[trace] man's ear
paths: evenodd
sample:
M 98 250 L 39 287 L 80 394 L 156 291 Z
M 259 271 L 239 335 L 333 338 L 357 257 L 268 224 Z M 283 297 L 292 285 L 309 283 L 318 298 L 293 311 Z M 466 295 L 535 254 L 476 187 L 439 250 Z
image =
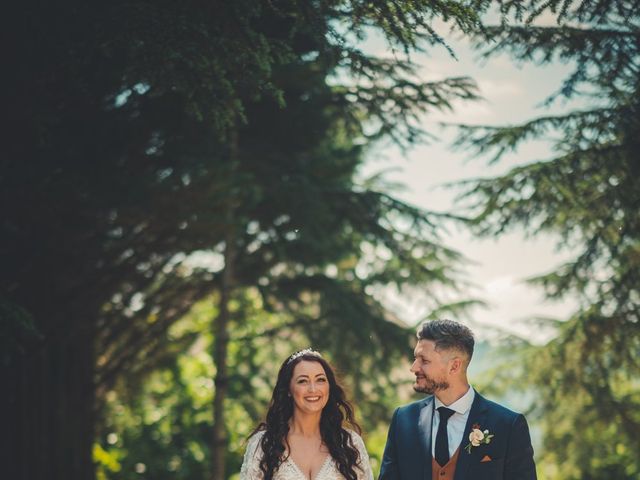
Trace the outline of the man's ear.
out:
M 451 374 L 455 374 L 460 372 L 464 367 L 464 363 L 461 357 L 457 356 L 455 356 L 450 360 L 449 369 L 449 373 Z

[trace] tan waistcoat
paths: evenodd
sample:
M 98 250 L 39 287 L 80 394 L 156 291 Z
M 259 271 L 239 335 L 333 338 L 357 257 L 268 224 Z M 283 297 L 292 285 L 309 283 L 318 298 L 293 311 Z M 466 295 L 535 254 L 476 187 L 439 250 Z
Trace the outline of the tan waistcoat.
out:
M 449 460 L 447 464 L 441 467 L 436 460 L 432 456 L 432 480 L 453 480 L 454 476 L 460 449 L 458 447 L 453 456 Z

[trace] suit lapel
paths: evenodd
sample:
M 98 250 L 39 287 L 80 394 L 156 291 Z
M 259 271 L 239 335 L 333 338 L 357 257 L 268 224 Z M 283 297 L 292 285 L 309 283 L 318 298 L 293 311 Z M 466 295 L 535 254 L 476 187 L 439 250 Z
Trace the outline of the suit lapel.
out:
M 431 461 L 432 457 L 431 453 L 432 431 L 432 425 L 434 406 L 434 397 L 432 396 L 426 399 L 421 409 L 418 423 L 419 429 L 419 433 L 423 454 L 423 480 L 431 480 L 432 474 L 432 468 Z
M 472 427 L 474 424 L 485 425 L 485 421 L 488 405 L 486 401 L 475 389 L 475 397 L 466 424 L 461 443 L 459 447 L 460 451 L 455 471 L 454 480 L 465 480 L 469 477 L 468 472 L 474 456 L 473 453 L 469 454 L 464 448 L 469 442 L 468 437 Z

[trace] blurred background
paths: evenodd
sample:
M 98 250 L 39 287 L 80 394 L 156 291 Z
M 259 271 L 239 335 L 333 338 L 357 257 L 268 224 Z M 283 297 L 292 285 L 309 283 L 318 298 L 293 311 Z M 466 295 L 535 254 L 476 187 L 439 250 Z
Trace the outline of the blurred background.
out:
M 4 134 L 0 173 L 0 349 L 3 477 L 19 480 L 237 479 L 247 437 L 265 414 L 280 363 L 294 351 L 310 346 L 321 351 L 337 368 L 354 404 L 376 474 L 393 408 L 416 398 L 409 369 L 417 325 L 436 317 L 466 322 L 478 335 L 470 382 L 484 394 L 526 414 L 532 429 L 539 479 L 640 479 L 640 1 L 627 0 L 529 0 L 397 1 L 325 0 L 146 1 L 70 2 L 13 4 L 5 10 Z

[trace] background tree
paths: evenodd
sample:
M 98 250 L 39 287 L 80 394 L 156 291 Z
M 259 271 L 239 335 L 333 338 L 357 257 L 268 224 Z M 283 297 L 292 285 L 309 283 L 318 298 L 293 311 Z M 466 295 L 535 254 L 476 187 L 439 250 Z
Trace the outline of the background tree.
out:
M 436 17 L 451 21 L 467 32 L 477 24 L 472 11 L 458 4 L 421 2 L 246 2 L 213 2 L 209 4 L 157 2 L 66 3 L 54 6 L 12 5 L 6 32 L 16 46 L 9 59 L 15 66 L 5 79 L 10 97 L 5 110 L 13 125 L 1 166 L 2 260 L 2 328 L 7 348 L 0 375 L 10 391 L 0 408 L 13 441 L 5 465 L 11 478 L 85 479 L 93 477 L 92 442 L 104 401 L 119 375 L 144 357 L 163 351 L 168 329 L 199 300 L 221 290 L 220 269 L 193 268 L 193 259 L 203 250 L 235 252 L 226 259 L 239 259 L 229 279 L 236 287 L 259 286 L 268 306 L 334 319 L 348 299 L 355 313 L 370 312 L 382 335 L 399 330 L 382 322 L 382 309 L 369 297 L 358 297 L 378 281 L 415 275 L 415 281 L 451 282 L 446 268 L 453 254 L 420 234 L 430 231 L 429 216 L 375 190 L 358 187 L 353 179 L 368 141 L 398 132 L 411 141 L 419 131 L 412 120 L 420 109 L 447 108 L 452 97 L 473 97 L 470 81 L 457 78 L 433 85 L 411 81 L 408 62 L 382 61 L 365 56 L 349 42 L 371 28 L 381 28 L 391 43 L 409 50 L 422 41 L 442 43 L 430 25 Z M 270 141 L 261 133 L 288 101 L 277 138 L 288 141 L 266 156 L 254 147 Z M 310 143 L 302 145 L 285 132 L 297 125 L 310 125 Z M 295 117 L 295 100 L 320 107 L 312 117 Z M 329 87 L 342 73 L 350 72 L 364 81 Z M 356 270 L 360 247 L 371 246 L 369 265 Z M 287 86 L 289 74 L 308 75 L 309 84 Z M 322 275 L 322 270 L 337 263 L 338 275 Z M 383 247 L 399 257 L 389 261 Z
M 559 248 L 575 253 L 571 261 L 530 281 L 542 287 L 549 299 L 577 298 L 579 306 L 570 318 L 552 322 L 557 335 L 543 346 L 528 345 L 524 350 L 527 360 L 516 383 L 537 393 L 535 405 L 544 428 L 540 469 L 547 478 L 577 479 L 594 478 L 636 478 L 640 473 L 638 460 L 640 413 L 640 297 L 639 284 L 640 220 L 640 165 L 638 153 L 640 146 L 640 18 L 636 1 L 564 1 L 502 2 L 503 12 L 526 20 L 522 25 L 487 27 L 481 40 L 491 42 L 485 56 L 508 52 L 517 60 L 544 63 L 561 60 L 576 66 L 549 103 L 559 98 L 580 99 L 582 107 L 565 114 L 537 118 L 521 125 L 501 127 L 463 126 L 458 144 L 481 154 L 491 153 L 495 161 L 531 138 L 552 138 L 555 156 L 518 167 L 499 177 L 470 181 L 465 199 L 472 201 L 472 229 L 482 235 L 497 235 L 519 226 L 532 235 L 548 232 L 559 234 Z M 555 16 L 558 25 L 538 26 L 535 22 L 543 14 Z M 534 13 L 524 15 L 522 8 Z
M 306 338 L 343 357 L 342 365 L 348 369 L 363 366 L 363 357 L 374 361 L 376 367 L 385 370 L 398 355 L 388 355 L 394 345 L 406 346 L 406 332 L 396 325 L 388 323 L 382 306 L 366 291 L 374 285 L 394 281 L 398 284 L 435 282 L 451 285 L 448 263 L 456 255 L 434 243 L 434 226 L 423 212 L 396 201 L 387 195 L 354 183 L 356 172 L 363 159 L 365 139 L 361 118 L 373 117 L 368 111 L 377 104 L 341 100 L 347 89 L 327 85 L 326 78 L 335 66 L 335 51 L 311 59 L 301 59 L 275 71 L 274 82 L 282 92 L 287 108 L 282 110 L 271 100 L 247 105 L 248 127 L 238 128 L 233 167 L 224 171 L 223 178 L 239 184 L 219 190 L 228 196 L 221 201 L 233 204 L 232 222 L 224 222 L 228 231 L 222 247 L 225 269 L 213 278 L 210 288 L 219 290 L 214 339 L 217 345 L 214 423 L 218 428 L 210 461 L 219 470 L 215 475 L 221 478 L 227 444 L 227 426 L 224 420 L 224 397 L 231 386 L 224 352 L 229 346 L 230 325 L 235 330 L 247 320 L 237 312 L 232 320 L 229 305 L 236 291 L 250 287 L 259 288 L 265 309 L 287 313 L 294 320 L 270 331 L 272 336 L 285 328 L 307 330 Z M 453 81 L 422 86 L 407 84 L 417 95 L 417 108 L 433 104 L 432 92 L 444 100 L 456 89 L 463 93 L 464 82 Z M 361 353 L 344 355 L 365 338 L 371 345 Z M 233 285 L 224 286 L 217 280 L 230 271 L 229 266 L 233 269 Z M 303 35 L 301 56 L 308 56 L 312 40 Z M 368 246 L 371 253 L 364 266 L 360 261 L 362 246 Z M 130 356 L 127 363 L 139 365 L 148 358 L 143 355 Z M 370 88 L 381 98 L 384 87 Z M 231 240 L 235 254 L 229 256 L 227 246 Z M 328 268 L 337 272 L 329 277 L 324 271 Z M 124 344 L 134 354 L 140 350 Z M 399 222 L 411 222 L 404 228 L 399 227 Z

